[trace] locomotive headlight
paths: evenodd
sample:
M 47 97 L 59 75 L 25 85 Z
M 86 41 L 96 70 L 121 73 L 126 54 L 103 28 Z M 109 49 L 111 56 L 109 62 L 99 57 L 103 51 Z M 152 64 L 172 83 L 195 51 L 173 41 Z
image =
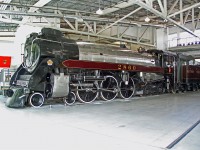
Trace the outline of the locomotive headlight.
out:
M 48 67 L 49 66 L 52 66 L 53 64 L 53 62 L 50 58 L 47 62 Z

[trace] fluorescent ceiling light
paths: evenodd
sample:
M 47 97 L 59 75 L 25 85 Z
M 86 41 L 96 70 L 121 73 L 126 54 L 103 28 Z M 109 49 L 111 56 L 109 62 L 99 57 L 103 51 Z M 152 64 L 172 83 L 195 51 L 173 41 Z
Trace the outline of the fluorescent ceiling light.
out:
M 133 50 L 127 49 L 121 49 L 123 50 L 118 50 L 124 52 L 129 52 Z
M 150 20 L 149 16 L 148 18 L 147 16 L 145 19 L 145 22 L 149 22 Z
M 96 14 L 100 15 L 104 13 L 103 12 L 100 8 L 96 11 Z
M 168 20 L 166 19 L 164 19 L 164 22 L 168 22 Z
M 81 41 L 79 41 L 75 43 L 80 44 L 82 45 L 83 44 L 93 44 L 93 43 Z
M 38 7 L 42 7 L 51 1 L 52 0 L 39 0 L 38 2 L 33 5 L 33 6 Z

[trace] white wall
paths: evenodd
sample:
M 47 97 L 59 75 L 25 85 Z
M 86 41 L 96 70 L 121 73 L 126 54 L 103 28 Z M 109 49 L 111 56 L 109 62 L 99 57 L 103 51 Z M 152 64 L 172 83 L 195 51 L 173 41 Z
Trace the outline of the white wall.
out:
M 176 26 L 173 26 L 169 28 L 169 34 L 172 34 L 177 33 L 178 29 L 180 32 L 185 32 L 185 31 Z M 184 26 L 192 31 L 194 30 L 192 24 L 193 23 L 188 23 L 184 25 Z M 200 24 L 197 28 L 198 29 L 200 29 L 200 26 L 199 28 Z
M 169 28 L 168 44 L 169 47 L 175 47 L 179 44 L 186 45 L 189 43 L 193 43 L 198 42 L 199 44 L 200 40 L 198 37 L 195 37 L 189 33 L 177 27 L 171 27 L 173 28 Z M 200 36 L 200 29 L 198 29 L 194 31 L 195 34 L 199 36 Z M 191 28 L 191 24 L 187 24 L 188 27 Z
M 168 41 L 167 34 L 167 29 L 165 28 L 159 28 L 159 30 L 158 28 L 156 32 L 157 36 L 157 40 L 156 45 L 157 43 L 157 49 L 163 50 L 167 50 Z
M 33 17 L 29 20 L 32 20 L 34 22 L 38 22 L 42 21 L 43 22 L 47 22 L 42 24 L 41 23 L 41 27 L 37 27 L 26 25 L 22 25 L 18 28 L 16 33 L 15 34 L 14 46 L 15 48 L 16 53 L 15 55 L 16 61 L 16 65 L 20 65 L 21 63 L 20 59 L 21 57 L 21 51 L 23 51 L 24 45 L 24 44 L 26 40 L 27 35 L 28 35 L 33 32 L 37 32 L 37 33 L 41 32 L 42 27 L 43 29 L 42 25 L 47 26 L 45 25 L 50 26 L 54 26 L 59 27 L 60 25 L 60 19 L 48 18 L 46 18 L 46 20 L 42 18 L 42 20 L 40 20 L 40 18 Z M 45 21 L 48 20 L 48 22 Z
M 0 42 L 4 42 L 2 41 L 9 42 L 13 42 L 14 40 L 15 32 L 0 32 Z
M 11 65 L 14 66 L 19 66 L 22 62 L 22 56 L 24 44 L 26 40 L 26 36 L 31 33 L 34 32 L 39 32 L 41 31 L 41 27 L 35 27 L 24 25 L 20 27 L 19 27 L 15 33 L 15 35 L 14 39 L 11 40 L 9 37 L 9 39 L 5 38 L 0 39 L 0 43 L 1 47 L 0 52 L 0 56 L 11 56 Z
M 22 52 L 23 54 L 24 44 L 26 40 L 27 35 L 28 35 L 33 32 L 37 32 L 37 33 L 41 31 L 41 27 L 36 27 L 25 25 L 23 25 L 18 28 L 16 33 L 15 34 L 14 46 L 15 52 L 13 59 L 14 63 L 13 61 L 14 65 L 15 65 L 19 66 L 22 62 L 21 57 Z
M 12 57 L 11 61 L 11 65 L 13 65 L 15 60 L 14 57 L 15 59 L 16 51 L 14 47 L 14 42 L 8 41 L 0 41 L 1 48 L 0 51 L 0 56 L 11 56 Z

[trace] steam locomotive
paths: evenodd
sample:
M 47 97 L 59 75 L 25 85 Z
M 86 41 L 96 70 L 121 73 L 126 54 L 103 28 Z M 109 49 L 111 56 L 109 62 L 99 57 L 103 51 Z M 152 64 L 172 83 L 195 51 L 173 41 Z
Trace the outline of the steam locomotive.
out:
M 78 99 L 81 102 L 86 103 L 90 103 L 100 98 L 106 101 L 110 101 L 118 97 L 124 99 L 128 99 L 134 96 L 138 91 L 142 91 L 144 95 L 155 94 L 159 94 L 167 92 L 173 92 L 189 90 L 196 90 L 199 88 L 200 78 L 200 68 L 198 65 L 194 65 L 194 60 L 192 56 L 187 56 L 166 51 L 153 49 L 151 50 L 134 52 L 126 48 L 122 48 L 113 46 L 83 42 L 79 42 L 63 37 L 62 32 L 49 28 L 43 28 L 40 33 L 32 33 L 26 39 L 23 56 L 24 60 L 10 80 L 10 87 L 7 91 L 8 98 L 5 106 L 17 108 L 26 106 L 28 104 L 34 107 L 39 107 L 43 105 L 45 101 L 53 99 L 63 99 L 66 104 L 71 105 Z

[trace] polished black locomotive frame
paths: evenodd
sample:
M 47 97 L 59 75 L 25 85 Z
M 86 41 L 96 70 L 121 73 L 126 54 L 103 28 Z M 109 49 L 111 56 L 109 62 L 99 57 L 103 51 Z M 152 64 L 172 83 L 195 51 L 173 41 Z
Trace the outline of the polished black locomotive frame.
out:
M 9 97 L 6 103 L 7 107 L 23 107 L 29 104 L 34 107 L 39 107 L 43 105 L 46 100 L 58 98 L 63 99 L 66 104 L 70 105 L 74 103 L 77 99 L 84 103 L 90 103 L 100 97 L 102 99 L 109 102 L 117 97 L 128 99 L 134 96 L 138 91 L 142 91 L 144 95 L 155 94 L 159 94 L 167 92 L 173 92 L 189 90 L 197 90 L 199 87 L 200 75 L 200 68 L 198 65 L 194 65 L 194 61 L 192 57 L 160 50 L 149 50 L 141 52 L 134 52 L 126 48 L 122 48 L 106 45 L 96 44 L 84 42 L 77 42 L 73 40 L 64 38 L 61 32 L 57 30 L 49 28 L 43 28 L 40 34 L 36 33 L 30 34 L 26 41 L 23 56 L 24 60 L 12 77 L 10 83 L 10 89 L 6 91 Z

